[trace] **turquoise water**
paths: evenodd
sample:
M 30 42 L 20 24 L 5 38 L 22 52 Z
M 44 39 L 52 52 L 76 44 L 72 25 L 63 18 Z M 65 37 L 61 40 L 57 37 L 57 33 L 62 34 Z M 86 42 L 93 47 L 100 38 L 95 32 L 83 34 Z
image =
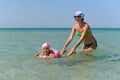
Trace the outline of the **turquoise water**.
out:
M 61 50 L 71 30 L 67 28 L 63 29 L 47 28 L 43 29 L 39 28 L 25 29 L 22 28 L 18 29 L 10 29 L 6 28 L 8 29 L 0 29 L 0 76 L 0 80 L 119 80 L 120 76 L 120 67 L 119 69 L 120 63 L 120 53 L 119 49 L 120 47 L 119 43 L 120 37 L 120 29 L 92 29 L 92 31 L 97 40 L 98 44 L 98 46 L 97 50 L 92 53 L 95 56 L 85 56 L 81 54 L 81 48 L 82 44 L 77 48 L 77 52 L 75 55 L 68 57 L 64 57 L 60 59 L 55 59 L 45 60 L 38 58 L 34 57 L 34 53 L 41 51 L 41 47 L 42 43 L 46 42 L 50 42 L 51 46 L 55 48 L 59 51 Z M 75 36 L 73 41 L 67 49 L 69 50 L 75 43 L 79 38 L 78 36 Z

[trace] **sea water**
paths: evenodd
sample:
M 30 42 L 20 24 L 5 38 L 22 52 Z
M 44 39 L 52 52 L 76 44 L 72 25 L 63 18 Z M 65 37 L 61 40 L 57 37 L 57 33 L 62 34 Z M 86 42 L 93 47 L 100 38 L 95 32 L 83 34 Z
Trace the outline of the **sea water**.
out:
M 16 28 L 7 28 L 5 29 L 0 29 L 0 80 L 119 80 L 120 78 L 120 43 L 119 45 L 120 37 L 120 29 L 109 29 L 111 28 L 105 29 L 92 29 L 92 32 L 96 39 L 98 43 L 98 47 L 97 50 L 96 50 L 91 53 L 93 56 L 84 56 L 81 52 L 81 48 L 83 44 L 83 43 L 78 47 L 75 54 L 69 57 L 63 57 L 59 59 L 53 59 L 47 60 L 39 58 L 34 56 L 34 54 L 41 51 L 41 45 L 45 42 L 49 42 L 51 45 L 51 47 L 55 48 L 59 51 L 62 49 L 72 29 L 68 28 L 26 28 Z M 67 51 L 69 51 L 75 44 L 79 37 L 75 35 L 73 40 L 69 46 L 67 47 Z

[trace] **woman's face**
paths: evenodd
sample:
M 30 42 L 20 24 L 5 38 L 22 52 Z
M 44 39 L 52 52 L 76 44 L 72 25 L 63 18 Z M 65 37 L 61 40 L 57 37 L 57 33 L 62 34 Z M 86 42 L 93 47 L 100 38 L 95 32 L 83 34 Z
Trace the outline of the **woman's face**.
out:
M 74 16 L 75 20 L 78 22 L 82 20 L 82 17 L 80 16 Z

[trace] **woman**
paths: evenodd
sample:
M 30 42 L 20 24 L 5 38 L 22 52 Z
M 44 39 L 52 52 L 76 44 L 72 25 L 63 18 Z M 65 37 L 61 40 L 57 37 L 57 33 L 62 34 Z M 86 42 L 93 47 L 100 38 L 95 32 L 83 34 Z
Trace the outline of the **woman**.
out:
M 74 53 L 75 53 L 76 48 L 80 45 L 83 40 L 84 42 L 84 44 L 82 48 L 83 54 L 88 55 L 88 52 L 90 52 L 96 49 L 97 47 L 97 42 L 93 35 L 92 34 L 91 29 L 90 31 L 90 26 L 85 22 L 84 21 L 84 15 L 81 11 L 78 11 L 74 14 L 74 18 L 77 23 L 72 27 L 72 30 L 70 35 L 63 48 L 61 52 L 61 55 L 65 53 L 63 52 L 66 52 L 66 48 L 73 39 L 73 38 L 75 34 L 76 33 L 79 37 L 80 35 L 80 38 L 74 46 L 67 55 L 69 56 L 73 54 Z

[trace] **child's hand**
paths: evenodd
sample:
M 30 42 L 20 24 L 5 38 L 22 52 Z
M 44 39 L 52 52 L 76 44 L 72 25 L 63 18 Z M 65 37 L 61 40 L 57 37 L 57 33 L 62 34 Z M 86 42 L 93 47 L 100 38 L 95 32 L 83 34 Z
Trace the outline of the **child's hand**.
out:
M 39 53 L 38 53 L 33 56 L 39 56 L 41 54 Z

